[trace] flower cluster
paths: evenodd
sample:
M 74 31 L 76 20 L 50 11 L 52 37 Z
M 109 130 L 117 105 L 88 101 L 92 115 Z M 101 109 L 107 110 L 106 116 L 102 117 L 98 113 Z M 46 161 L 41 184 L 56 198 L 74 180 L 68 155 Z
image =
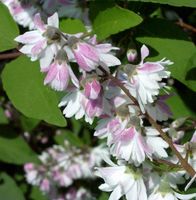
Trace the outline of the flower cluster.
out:
M 179 156 L 176 158 L 171 152 L 167 150 L 171 143 L 181 154 L 184 158 L 188 155 L 189 163 L 195 167 L 195 150 L 194 152 L 195 134 L 189 145 L 189 149 L 187 151 L 187 145 L 182 145 L 181 139 L 183 136 L 176 138 L 172 133 L 171 128 L 164 127 L 163 131 L 168 131 L 173 140 L 168 142 L 166 133 L 149 122 L 165 121 L 171 117 L 171 112 L 165 101 L 170 97 L 164 93 L 168 88 L 165 81 L 171 74 L 166 68 L 173 63 L 168 60 L 164 59 L 154 62 L 145 61 L 149 55 L 149 49 L 144 45 L 140 49 L 141 58 L 139 64 L 131 64 L 138 54 L 130 55 L 133 51 L 128 51 L 127 56 L 128 62 L 122 66 L 121 62 L 111 51 L 120 49 L 108 43 L 99 44 L 96 39 L 96 35 L 92 36 L 90 32 L 74 34 L 69 34 L 62 32 L 59 28 L 59 21 L 57 13 L 49 17 L 46 25 L 41 19 L 40 15 L 36 14 L 34 18 L 35 30 L 26 32 L 22 35 L 18 36 L 15 40 L 23 45 L 20 51 L 30 57 L 32 61 L 39 60 L 40 64 L 41 72 L 47 73 L 43 84 L 49 84 L 53 90 L 67 92 L 58 107 L 63 107 L 63 113 L 67 118 L 74 117 L 78 119 L 84 118 L 86 122 L 92 124 L 96 117 L 98 120 L 94 135 L 99 138 L 105 138 L 110 153 L 117 162 L 117 164 L 109 162 L 111 166 L 103 168 L 97 168 L 97 175 L 104 179 L 105 183 L 100 186 L 100 189 L 107 192 L 112 192 L 109 199 L 112 200 L 119 200 L 124 194 L 127 200 L 182 199 L 190 199 L 196 196 L 196 194 L 186 195 L 179 194 L 177 185 L 185 181 L 185 172 L 179 164 Z M 70 187 L 74 180 L 92 176 L 91 172 L 94 166 L 100 165 L 100 161 L 99 156 L 93 156 L 93 151 L 89 154 L 73 148 L 69 151 L 65 151 L 60 147 L 56 146 L 46 152 L 40 157 L 42 164 L 41 166 L 35 166 L 28 163 L 25 167 L 28 182 L 34 185 L 39 185 L 42 191 L 49 192 L 54 185 Z M 155 166 L 161 164 L 159 162 L 172 165 L 171 169 L 166 172 L 160 168 L 158 174 Z M 110 67 L 118 66 L 118 69 L 112 75 Z
M 40 190 L 49 195 L 50 199 L 55 199 L 55 196 L 59 194 L 58 191 L 59 188 L 67 188 L 73 184 L 75 180 L 84 179 L 91 179 L 95 178 L 93 171 L 95 166 L 101 166 L 102 161 L 102 157 L 108 157 L 109 154 L 106 148 L 102 146 L 99 146 L 91 149 L 79 148 L 75 147 L 71 145 L 65 140 L 65 146 L 56 145 L 48 149 L 42 153 L 39 157 L 41 164 L 27 163 L 24 167 L 26 175 L 27 182 L 33 185 L 39 186 Z M 78 195 L 75 191 L 72 195 Z M 69 197 L 64 199 L 70 199 Z
M 17 0 L 2 0 L 2 4 L 3 2 L 8 8 L 15 21 L 20 25 L 24 27 L 28 27 L 30 29 L 36 29 L 36 26 L 34 20 L 34 15 L 41 12 L 41 16 L 45 19 L 50 16 L 56 12 L 58 12 L 60 17 L 66 17 L 81 18 L 88 23 L 89 23 L 88 18 L 88 11 L 86 8 L 85 13 L 79 5 L 80 2 L 76 0 L 39 0 L 35 1 Z

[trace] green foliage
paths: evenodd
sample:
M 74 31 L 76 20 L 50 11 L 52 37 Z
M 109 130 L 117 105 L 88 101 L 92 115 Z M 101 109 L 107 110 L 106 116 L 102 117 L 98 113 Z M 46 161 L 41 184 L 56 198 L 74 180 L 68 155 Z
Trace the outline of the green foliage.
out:
M 188 106 L 190 105 L 186 103 L 180 95 L 177 90 L 173 89 L 170 92 L 170 93 L 172 96 L 167 100 L 167 104 L 168 104 L 173 114 L 173 118 L 175 119 L 183 117 L 193 116 L 194 114 L 194 112 L 191 107 Z M 191 95 L 190 93 L 189 95 Z
M 130 1 L 145 2 L 158 3 L 162 4 L 166 4 L 174 6 L 179 6 L 194 7 L 195 9 L 196 5 L 196 1 L 194 0 L 128 0 Z
M 4 111 L 0 106 L 0 124 L 7 124 L 8 123 L 8 119 L 6 117 L 4 113 Z
M 5 173 L 1 173 L 0 176 L 0 182 L 1 180 L 0 189 L 0 199 L 5 200 L 25 200 L 24 196 L 23 196 L 22 192 L 18 187 L 13 179 Z
M 2 78 L 3 82 L 3 86 L 9 98 L 17 109 L 25 115 L 31 118 L 39 119 L 58 126 L 65 126 L 66 122 L 58 106 L 58 98 L 56 93 L 47 87 L 43 85 L 43 74 L 41 74 L 38 67 L 40 65 L 36 62 L 31 62 L 26 56 L 22 56 L 7 65 L 3 71 Z
M 196 53 L 196 49 L 193 43 L 189 40 L 187 36 L 181 29 L 171 22 L 163 19 L 149 19 L 139 27 L 139 32 L 137 38 L 138 41 L 146 44 L 154 50 L 154 55 L 152 60 L 157 60 L 161 59 L 165 57 L 175 63 L 169 67 L 169 71 L 171 71 L 171 75 L 178 80 L 186 85 L 193 90 L 196 91 L 196 86 L 195 88 L 196 81 L 190 80 L 192 81 L 187 81 L 186 78 L 188 72 L 193 66 L 191 62 L 192 56 Z
M 44 195 L 40 190 L 38 187 L 34 187 L 33 186 L 32 191 L 30 195 L 30 198 L 33 200 L 47 200 L 46 196 L 44 196 Z
M 15 37 L 19 35 L 19 30 L 17 25 L 10 14 L 9 11 L 6 6 L 4 6 L 1 2 L 0 5 L 0 52 L 3 51 L 5 51 L 16 47 L 17 45 L 17 44 L 14 40 Z
M 65 140 L 69 141 L 70 144 L 78 147 L 82 147 L 84 144 L 80 138 L 71 131 L 69 130 L 62 130 L 59 134 L 54 137 L 56 138 L 54 138 L 56 142 L 60 145 L 64 145 L 64 142 Z
M 40 120 L 36 119 L 28 118 L 22 115 L 21 116 L 20 118 L 22 127 L 24 130 L 24 131 L 28 131 L 28 132 L 33 130 L 40 122 Z
M 86 32 L 86 29 L 84 25 L 81 20 L 77 19 L 63 19 L 60 23 L 60 30 L 66 33 L 73 34 L 81 32 Z
M 129 10 L 121 8 L 116 6 L 116 7 L 106 9 L 106 10 L 99 13 L 95 19 L 93 23 L 93 29 L 94 31 L 97 35 L 99 40 L 101 40 L 105 39 L 111 35 L 118 33 L 125 30 L 136 26 L 142 22 L 142 18 L 140 16 L 133 12 Z
M 31 149 L 26 142 L 22 137 L 16 135 L 12 130 L 2 127 L 0 127 L 1 128 L 0 139 L 0 160 L 7 163 L 17 164 L 19 165 L 24 164 L 28 162 L 37 162 L 37 156 Z

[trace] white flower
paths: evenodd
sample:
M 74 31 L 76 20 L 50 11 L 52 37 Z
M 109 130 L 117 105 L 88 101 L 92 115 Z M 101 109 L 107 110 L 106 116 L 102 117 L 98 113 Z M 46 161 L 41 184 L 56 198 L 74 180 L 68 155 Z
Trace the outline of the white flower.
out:
M 43 22 L 39 14 L 36 14 L 34 18 L 34 22 L 35 24 L 36 30 L 30 31 L 23 34 L 15 38 L 16 41 L 21 43 L 24 44 L 20 51 L 30 57 L 33 62 L 39 58 L 40 59 L 41 71 L 42 71 L 50 65 L 53 59 L 56 54 L 58 49 L 58 45 L 57 44 L 60 38 L 60 34 L 58 30 L 59 23 L 58 19 L 58 15 L 56 12 L 55 14 L 48 18 L 48 23 L 46 26 Z
M 24 27 L 29 27 L 29 29 L 31 29 L 35 28 L 35 25 L 33 19 L 34 16 L 38 11 L 34 6 L 33 4 L 29 2 L 24 4 L 17 0 L 2 0 L 2 1 L 8 8 L 15 21 L 19 24 Z
M 120 199 L 123 195 L 125 195 L 127 200 L 147 200 L 146 188 L 143 181 L 142 177 L 139 173 L 135 173 L 131 171 L 125 166 L 111 166 L 113 167 L 97 168 L 97 175 L 104 179 L 105 183 L 99 186 L 99 189 L 106 192 L 112 192 L 109 198 L 109 200 L 116 200 Z
M 153 154 L 159 158 L 164 158 L 168 157 L 168 155 L 165 149 L 169 147 L 169 145 L 160 137 L 158 136 L 160 135 L 158 131 L 155 129 L 151 127 L 147 127 L 145 128 L 146 132 L 146 142 L 149 147 L 152 151 Z
M 173 64 L 168 60 L 162 59 L 161 61 L 153 62 L 144 62 L 144 60 L 149 54 L 149 50 L 144 44 L 141 49 L 141 58 L 142 56 L 141 62 L 137 65 L 133 65 L 129 64 L 125 66 L 124 70 L 125 71 L 120 73 L 119 78 L 123 81 L 125 85 L 129 90 L 130 92 L 138 101 L 143 112 L 144 110 L 144 105 L 148 103 L 153 103 L 154 100 L 153 97 L 158 95 L 160 90 L 164 85 L 165 84 L 161 82 L 163 78 L 168 78 L 171 72 L 165 71 L 164 66 Z

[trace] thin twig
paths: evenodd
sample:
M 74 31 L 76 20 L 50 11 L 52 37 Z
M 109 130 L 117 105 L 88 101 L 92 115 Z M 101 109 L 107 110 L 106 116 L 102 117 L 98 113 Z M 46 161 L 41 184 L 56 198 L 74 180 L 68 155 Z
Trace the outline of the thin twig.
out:
M 150 123 L 160 134 L 160 135 L 168 144 L 179 160 L 181 164 L 182 167 L 193 177 L 194 177 L 196 173 L 192 166 L 187 162 L 187 160 L 182 157 L 182 156 L 175 147 L 173 143 L 173 142 L 170 137 L 168 137 L 166 133 L 162 130 L 161 126 L 146 112 L 145 114 L 144 114 Z M 129 91 L 120 80 L 113 76 L 107 72 L 101 67 L 100 68 L 107 76 L 111 81 L 112 79 L 114 83 L 123 90 L 126 95 L 132 100 L 134 104 L 138 106 L 140 110 L 140 108 L 139 105 L 136 99 L 131 95 Z
M 0 54 L 0 60 L 13 59 L 19 57 L 21 54 L 22 53 L 18 51 L 16 52 L 8 53 L 4 53 Z
M 183 28 L 184 28 L 193 32 L 196 33 L 196 28 L 186 23 L 181 20 L 179 20 L 176 24 L 182 27 Z

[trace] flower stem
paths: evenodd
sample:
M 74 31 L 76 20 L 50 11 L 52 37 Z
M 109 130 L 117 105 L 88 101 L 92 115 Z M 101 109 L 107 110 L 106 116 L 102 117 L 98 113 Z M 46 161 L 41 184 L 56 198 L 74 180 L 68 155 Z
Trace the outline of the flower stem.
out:
M 188 163 L 186 159 L 182 157 L 182 156 L 175 147 L 173 143 L 173 142 L 170 137 L 168 137 L 166 133 L 162 130 L 161 126 L 146 112 L 144 115 L 145 115 L 147 119 L 154 128 L 158 131 L 159 131 L 160 135 L 168 144 L 172 150 L 179 160 L 181 164 L 182 167 L 193 177 L 194 177 L 196 173 L 192 166 Z M 133 101 L 133 103 L 139 107 L 139 104 L 135 98 L 131 95 L 129 91 L 124 85 L 121 81 L 112 75 L 108 73 L 101 67 L 101 70 L 106 74 L 108 78 L 114 82 L 118 87 L 122 89 L 125 94 Z

